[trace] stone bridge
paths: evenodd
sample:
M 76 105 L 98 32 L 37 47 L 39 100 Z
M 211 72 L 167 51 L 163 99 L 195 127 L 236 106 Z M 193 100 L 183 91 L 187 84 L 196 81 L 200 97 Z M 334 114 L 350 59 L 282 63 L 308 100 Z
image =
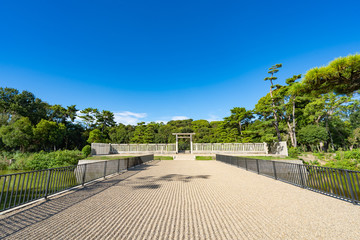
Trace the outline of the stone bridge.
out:
M 0 238 L 5 239 L 360 239 L 360 207 L 349 203 L 262 176 L 216 161 L 155 161 L 131 169 L 123 174 L 53 197 L 47 201 L 41 201 L 24 208 L 0 215 Z

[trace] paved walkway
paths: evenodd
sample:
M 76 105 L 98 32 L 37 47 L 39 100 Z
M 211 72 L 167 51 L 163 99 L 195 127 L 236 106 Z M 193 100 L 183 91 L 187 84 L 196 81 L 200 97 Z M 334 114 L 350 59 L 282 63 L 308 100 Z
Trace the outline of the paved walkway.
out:
M 355 206 L 349 203 L 306 190 L 215 161 L 160 161 L 141 166 L 126 173 L 97 184 L 89 185 L 84 188 L 73 192 L 4 216 L 0 216 L 0 238 L 11 239 L 360 239 L 360 206 Z

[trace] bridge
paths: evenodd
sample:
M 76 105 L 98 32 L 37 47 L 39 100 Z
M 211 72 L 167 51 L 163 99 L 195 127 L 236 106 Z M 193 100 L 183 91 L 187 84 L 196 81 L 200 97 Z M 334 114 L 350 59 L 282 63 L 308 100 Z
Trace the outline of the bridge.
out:
M 51 197 L 46 201 L 42 200 L 19 209 L 0 215 L 0 238 L 7 239 L 360 239 L 360 208 L 356 205 L 264 176 L 218 161 L 152 161 L 129 169 L 121 174 Z

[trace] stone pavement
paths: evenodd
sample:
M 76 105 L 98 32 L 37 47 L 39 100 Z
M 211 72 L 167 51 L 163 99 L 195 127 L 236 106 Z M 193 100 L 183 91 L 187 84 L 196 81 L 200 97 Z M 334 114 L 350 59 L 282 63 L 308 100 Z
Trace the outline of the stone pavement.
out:
M 215 161 L 157 161 L 133 169 L 123 174 L 40 203 L 0 216 L 0 238 L 9 239 L 360 239 L 360 207 L 343 201 L 307 190 Z

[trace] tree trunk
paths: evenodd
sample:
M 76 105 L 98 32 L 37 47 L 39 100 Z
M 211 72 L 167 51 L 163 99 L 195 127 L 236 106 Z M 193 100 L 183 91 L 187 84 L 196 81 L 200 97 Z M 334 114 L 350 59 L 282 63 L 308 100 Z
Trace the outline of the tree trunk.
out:
M 242 132 L 241 127 L 242 129 L 241 121 L 239 121 L 239 130 L 241 136 L 242 134 Z
M 332 150 L 334 150 L 334 145 L 333 140 L 329 127 L 328 120 L 328 116 L 326 116 L 325 121 L 326 125 L 326 129 L 330 138 L 330 141 Z
M 296 96 L 295 98 L 294 96 L 293 101 L 293 109 L 292 114 L 293 120 L 292 133 L 293 131 L 294 145 L 293 145 L 296 149 L 297 145 L 296 130 L 296 125 L 295 110 L 296 106 L 295 101 Z
M 293 138 L 294 134 L 292 128 L 292 126 L 291 126 L 289 121 L 285 121 L 287 122 L 288 130 L 291 141 L 292 146 L 295 147 L 294 136 Z
M 274 116 L 274 126 L 277 134 L 278 142 L 282 141 L 281 140 L 281 137 L 280 132 L 278 126 L 279 126 L 278 122 L 278 118 L 276 113 L 274 99 L 273 100 L 272 88 L 273 84 L 271 80 L 270 93 L 270 94 L 272 102 L 272 109 Z

